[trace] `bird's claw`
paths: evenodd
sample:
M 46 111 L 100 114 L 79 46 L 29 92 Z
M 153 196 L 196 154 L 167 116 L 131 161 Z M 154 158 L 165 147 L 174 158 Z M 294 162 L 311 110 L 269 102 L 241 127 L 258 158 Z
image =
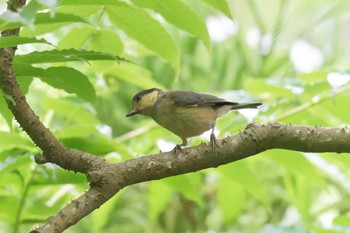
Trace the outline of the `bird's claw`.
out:
M 183 148 L 182 150 L 181 145 L 177 144 L 172 150 L 171 152 L 178 156 L 179 154 L 183 153 Z

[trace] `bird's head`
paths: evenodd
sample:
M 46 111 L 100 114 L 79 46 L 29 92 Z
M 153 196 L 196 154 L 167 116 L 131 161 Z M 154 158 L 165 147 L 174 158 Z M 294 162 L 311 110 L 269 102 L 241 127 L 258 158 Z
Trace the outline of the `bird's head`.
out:
M 159 97 L 159 92 L 160 94 L 161 90 L 156 88 L 150 88 L 152 89 L 145 90 L 138 93 L 133 97 L 132 102 L 132 107 L 130 111 L 126 114 L 126 118 L 127 117 L 137 114 L 146 115 L 150 115 L 154 106 L 157 101 Z

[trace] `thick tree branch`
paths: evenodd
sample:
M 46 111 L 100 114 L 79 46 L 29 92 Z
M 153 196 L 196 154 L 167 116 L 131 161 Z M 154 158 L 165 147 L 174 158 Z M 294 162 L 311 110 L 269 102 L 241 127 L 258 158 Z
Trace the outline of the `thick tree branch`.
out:
M 4 93 L 4 97 L 15 118 L 32 139 L 43 150 L 43 155 L 35 159 L 39 163 L 52 162 L 66 169 L 86 174 L 91 188 L 80 197 L 66 206 L 58 213 L 51 217 L 47 221 L 32 232 L 61 232 L 74 224 L 100 206 L 124 187 L 137 183 L 196 171 L 207 168 L 214 167 L 243 159 L 269 149 L 277 148 L 307 152 L 350 152 L 350 129 L 346 127 L 342 128 L 329 128 L 285 125 L 278 123 L 273 123 L 265 125 L 250 125 L 242 132 L 218 141 L 218 147 L 213 150 L 210 146 L 205 144 L 190 148 L 184 149 L 183 153 L 176 155 L 169 153 L 162 153 L 130 160 L 116 164 L 110 164 L 98 157 L 64 147 L 44 125 L 33 112 L 19 88 L 13 68 L 12 63 L 16 48 L 5 48 L 0 50 L 0 87 Z M 13 0 L 9 2 L 8 8 L 14 11 L 26 3 L 22 0 Z M 1 36 L 18 35 L 19 29 L 3 31 Z
M 218 141 L 218 147 L 213 150 L 210 145 L 201 145 L 184 149 L 182 154 L 178 155 L 169 152 L 137 158 L 116 164 L 111 164 L 106 167 L 102 167 L 95 171 L 102 180 L 96 181 L 99 185 L 101 192 L 92 191 L 91 189 L 81 197 L 64 208 L 57 214 L 49 219 L 45 224 L 38 228 L 32 232 L 60 232 L 65 229 L 74 224 L 89 213 L 102 204 L 124 187 L 145 181 L 161 179 L 167 177 L 196 171 L 225 164 L 249 157 L 270 149 L 284 149 L 305 152 L 334 152 L 339 153 L 350 152 L 350 130 L 348 127 L 338 128 L 331 128 L 285 125 L 277 122 L 264 125 L 258 124 L 251 124 L 243 131 L 237 134 Z M 93 192 L 96 194 L 89 197 L 87 193 Z M 66 213 L 71 213 L 73 208 L 75 215 L 69 215 Z M 48 231 L 48 229 L 57 229 L 52 231 Z

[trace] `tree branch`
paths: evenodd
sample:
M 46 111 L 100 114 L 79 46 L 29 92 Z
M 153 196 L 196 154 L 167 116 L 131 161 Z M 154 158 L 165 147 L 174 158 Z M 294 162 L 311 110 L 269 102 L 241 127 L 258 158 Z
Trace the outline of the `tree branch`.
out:
M 66 169 L 86 174 L 91 188 L 77 199 L 71 202 L 55 215 L 47 219 L 45 223 L 31 232 L 61 232 L 74 224 L 100 206 L 126 186 L 138 183 L 196 171 L 207 168 L 215 167 L 249 157 L 263 151 L 276 148 L 308 152 L 350 152 L 350 131 L 349 127 L 339 128 L 329 128 L 285 125 L 278 123 L 273 123 L 265 125 L 251 124 L 243 131 L 233 136 L 218 141 L 218 146 L 214 149 L 205 144 L 185 149 L 178 155 L 169 152 L 137 158 L 116 164 L 111 164 L 100 158 L 80 151 L 70 149 L 63 146 L 43 124 L 32 110 L 20 90 L 15 75 L 12 64 L 16 48 L 2 48 L 0 52 L 0 85 L 9 108 L 21 126 L 38 146 L 42 149 L 43 155 L 35 159 L 39 163 L 52 162 Z M 26 3 L 22 0 L 13 0 L 9 2 L 8 8 L 14 11 Z M 2 32 L 2 36 L 18 35 L 19 28 Z
M 116 164 L 110 164 L 106 167 L 101 167 L 95 171 L 101 175 L 97 176 L 103 179 L 98 181 L 100 189 L 96 192 L 90 190 L 81 197 L 65 207 L 57 214 L 49 219 L 45 224 L 33 231 L 37 233 L 42 232 L 60 232 L 72 225 L 97 208 L 124 187 L 141 182 L 160 179 L 167 177 L 196 171 L 229 163 L 255 155 L 270 149 L 285 149 L 306 152 L 334 152 L 339 153 L 350 152 L 350 130 L 348 127 L 338 128 L 331 128 L 287 125 L 275 122 L 268 124 L 251 124 L 243 131 L 237 134 L 218 141 L 218 147 L 213 150 L 210 145 L 205 144 L 189 148 L 184 149 L 182 154 L 176 155 L 169 152 L 146 156 L 130 160 Z M 96 195 L 88 196 L 88 192 L 94 192 Z M 69 215 L 66 213 L 72 213 L 74 209 L 74 215 Z

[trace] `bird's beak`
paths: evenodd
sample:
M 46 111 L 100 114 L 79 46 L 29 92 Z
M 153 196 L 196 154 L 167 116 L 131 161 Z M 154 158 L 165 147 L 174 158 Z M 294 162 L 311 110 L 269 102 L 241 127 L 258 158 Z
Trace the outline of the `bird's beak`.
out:
M 126 115 L 126 117 L 128 117 L 138 113 L 138 109 L 136 108 L 132 108 Z

